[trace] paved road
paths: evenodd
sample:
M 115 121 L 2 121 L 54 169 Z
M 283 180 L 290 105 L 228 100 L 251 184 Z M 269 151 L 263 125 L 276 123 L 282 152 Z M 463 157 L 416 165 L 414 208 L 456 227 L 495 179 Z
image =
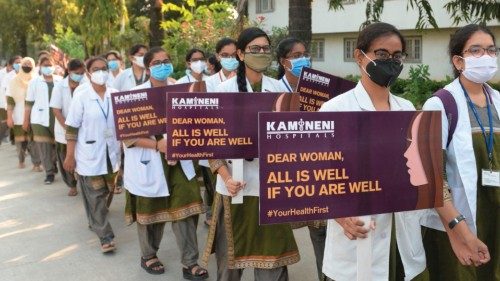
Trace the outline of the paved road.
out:
M 56 181 L 50 186 L 43 185 L 44 173 L 31 172 L 31 164 L 24 170 L 17 169 L 17 160 L 14 147 L 4 142 L 0 147 L 0 281 L 52 280 L 118 280 L 122 281 L 133 280 L 182 280 L 180 257 L 170 225 L 166 226 L 164 237 L 158 255 L 167 267 L 166 274 L 158 276 L 149 275 L 139 266 L 139 249 L 135 225 L 125 226 L 123 213 L 125 201 L 123 194 L 116 196 L 110 209 L 110 220 L 116 236 L 117 248 L 116 254 L 104 255 L 100 252 L 99 242 L 94 233 L 88 230 L 81 195 L 68 198 L 66 188 L 60 177 L 56 175 Z M 302 259 L 299 263 L 289 267 L 290 280 L 298 281 L 317 280 L 311 243 L 306 229 L 300 229 L 295 232 Z M 200 221 L 198 232 L 200 253 L 205 245 L 207 230 Z M 216 280 L 216 266 L 215 259 L 212 255 L 209 266 L 209 272 L 212 276 L 207 280 Z M 253 270 L 246 270 L 243 280 L 253 280 Z

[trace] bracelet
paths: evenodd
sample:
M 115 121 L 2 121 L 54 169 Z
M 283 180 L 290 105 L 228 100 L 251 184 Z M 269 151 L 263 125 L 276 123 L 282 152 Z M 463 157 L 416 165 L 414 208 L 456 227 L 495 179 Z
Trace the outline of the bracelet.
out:
M 465 221 L 466 220 L 464 216 L 462 215 L 460 215 L 458 216 L 451 221 L 450 221 L 448 225 L 450 229 L 453 229 L 456 225 L 462 221 Z

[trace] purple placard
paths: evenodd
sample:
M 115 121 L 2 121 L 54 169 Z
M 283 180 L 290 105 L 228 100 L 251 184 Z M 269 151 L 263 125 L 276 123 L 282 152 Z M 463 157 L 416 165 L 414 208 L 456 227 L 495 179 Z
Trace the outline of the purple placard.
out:
M 167 93 L 167 114 L 168 118 L 167 133 L 168 137 L 167 146 L 167 159 L 175 160 L 192 159 L 223 159 L 258 158 L 258 112 L 267 111 L 297 111 L 299 107 L 299 94 L 283 93 L 267 93 L 192 93 L 188 96 L 184 93 Z
M 165 105 L 167 92 L 189 92 L 194 91 L 199 92 L 203 92 L 205 88 L 204 82 L 200 83 L 191 83 L 144 89 L 112 93 L 112 105 L 115 123 L 116 135 L 118 140 L 164 134 L 166 121 Z
M 303 68 L 297 86 L 297 90 L 300 94 L 301 104 L 300 111 L 318 111 L 323 103 L 338 95 L 348 91 L 352 89 L 356 86 L 355 82 L 348 80 L 323 72 L 309 68 Z
M 443 205 L 442 178 L 441 116 L 438 111 L 402 111 L 398 112 L 327 112 L 259 113 L 260 215 L 260 223 L 265 224 L 326 219 L 438 207 Z

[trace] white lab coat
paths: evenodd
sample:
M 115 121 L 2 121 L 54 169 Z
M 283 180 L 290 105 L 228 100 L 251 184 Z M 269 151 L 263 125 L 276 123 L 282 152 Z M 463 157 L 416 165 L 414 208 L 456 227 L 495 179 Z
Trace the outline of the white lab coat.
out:
M 113 172 L 118 171 L 120 164 L 120 146 L 116 138 L 114 119 L 111 98 L 111 94 L 117 90 L 107 87 L 103 102 L 90 84 L 80 85 L 75 91 L 66 120 L 66 125 L 79 129 L 78 134 L 75 151 L 76 167 L 76 171 L 79 175 L 86 176 L 93 176 L 108 174 L 106 156 L 106 148 L 108 151 Z M 107 111 L 107 118 L 104 116 Z
M 220 72 L 214 74 L 210 76 L 205 80 L 207 92 L 215 92 L 218 86 L 223 82 L 227 80 L 227 77 L 224 75 L 223 70 L 218 71 Z
M 257 158 L 252 161 L 247 161 L 243 159 L 229 159 L 228 168 L 231 174 L 233 173 L 232 169 L 234 165 L 243 165 L 243 180 L 247 183 L 246 188 L 242 190 L 244 196 L 259 196 L 259 162 Z M 262 92 L 284 92 L 277 80 L 263 75 L 262 82 Z M 239 92 L 237 81 L 237 77 L 232 77 L 218 86 L 215 92 Z M 217 175 L 216 190 L 219 193 L 223 195 L 230 195 L 220 175 Z M 253 92 L 250 83 L 247 78 L 247 88 L 248 92 Z
M 124 152 L 124 187 L 132 194 L 145 197 L 162 197 L 169 196 L 168 186 L 163 168 L 161 153 L 155 150 L 141 147 L 129 147 L 123 146 Z M 148 81 L 140 85 L 133 88 L 131 90 L 146 89 L 151 88 L 151 83 Z
M 55 85 L 52 94 L 49 104 L 50 108 L 60 109 L 64 118 L 66 118 L 68 114 L 69 108 L 71 104 L 72 97 L 75 93 L 71 93 L 71 89 L 69 85 L 69 77 L 66 77 Z M 55 141 L 59 143 L 66 144 L 67 142 L 65 137 L 66 131 L 56 118 L 54 129 Z
M 112 87 L 120 92 L 125 91 L 131 90 L 134 87 L 138 86 L 135 79 L 132 68 L 127 68 L 121 73 L 116 77 L 114 79 L 114 86 Z M 144 69 L 142 78 L 144 82 L 146 75 L 146 70 Z
M 7 88 L 10 83 L 11 80 L 15 77 L 16 73 L 13 69 L 9 72 L 8 73 L 6 68 L 4 68 L 0 70 L 0 108 L 6 109 L 7 107 L 6 98 L 6 94 Z
M 43 76 L 37 76 L 32 79 L 28 85 L 27 93 L 26 97 L 26 101 L 30 102 L 34 102 L 31 111 L 31 124 L 36 124 L 41 125 L 45 127 L 49 127 L 50 112 L 49 103 L 49 91 L 47 83 Z M 53 80 L 54 86 L 63 79 L 61 76 L 53 75 Z
M 345 235 L 343 229 L 334 219 L 328 220 L 323 265 L 323 271 L 328 277 L 337 281 L 352 281 L 357 279 L 357 241 L 348 239 Z M 426 259 L 421 236 L 420 221 L 426 211 L 420 210 L 394 213 L 396 230 L 396 239 L 405 271 L 405 280 L 410 280 L 425 270 L 426 266 Z M 373 215 L 372 218 L 375 222 L 376 228 L 371 233 L 373 241 L 372 246 L 372 281 L 387 281 L 388 277 L 391 233 L 393 213 Z M 321 107 L 320 111 L 376 111 L 368 94 L 360 82 L 355 88 L 328 101 Z M 408 101 L 391 94 L 389 99 L 391 111 L 411 111 L 415 110 L 414 106 Z
M 182 77 L 176 81 L 176 84 L 179 84 L 192 83 L 197 81 L 190 73 Z M 205 81 L 210 77 L 204 74 L 202 76 L 202 81 Z
M 468 110 L 468 104 L 458 78 L 444 88 L 452 94 L 456 102 L 458 110 L 457 126 L 452 139 L 446 153 L 447 157 L 446 170 L 448 183 L 450 187 L 454 205 L 459 212 L 466 217 L 466 222 L 471 230 L 477 234 L 476 222 L 477 192 L 477 180 L 478 178 L 472 140 L 472 132 Z M 431 228 L 445 231 L 444 227 L 437 213 L 433 209 L 422 224 Z M 447 120 L 443 104 L 439 98 L 435 97 L 431 97 L 424 105 L 423 110 L 440 110 L 442 113 L 442 120 Z M 499 92 L 486 85 L 489 89 L 493 102 L 498 113 L 500 114 L 500 96 Z M 443 149 L 446 149 L 449 129 L 448 122 L 442 122 L 442 143 Z

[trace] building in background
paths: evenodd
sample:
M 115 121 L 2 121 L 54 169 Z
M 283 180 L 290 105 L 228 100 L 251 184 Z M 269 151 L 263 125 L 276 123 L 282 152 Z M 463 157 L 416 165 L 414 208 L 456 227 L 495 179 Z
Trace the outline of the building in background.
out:
M 344 0 L 344 9 L 339 11 L 329 10 L 327 0 L 312 1 L 312 35 L 311 50 L 314 68 L 342 77 L 349 75 L 359 75 L 359 70 L 353 58 L 353 52 L 355 48 L 357 35 L 361 25 L 366 19 L 365 12 L 366 2 L 353 0 Z M 430 79 L 441 80 L 453 75 L 447 49 L 450 37 L 458 27 L 453 24 L 451 17 L 443 7 L 447 1 L 439 0 L 431 0 L 434 16 L 439 27 L 439 31 L 431 27 L 423 30 L 415 30 L 418 17 L 418 11 L 407 8 L 408 0 L 385 0 L 381 21 L 393 24 L 402 32 L 406 39 L 408 56 L 401 77 L 407 78 L 410 67 L 420 64 L 429 65 Z M 269 31 L 273 26 L 280 27 L 288 26 L 288 15 L 289 5 L 287 0 L 248 0 L 248 9 L 250 20 L 259 17 L 264 17 L 264 30 Z M 488 26 L 496 36 L 498 46 L 500 42 L 500 21 L 488 22 Z M 492 81 L 500 83 L 500 71 Z M 458 26 L 465 26 L 464 22 Z

